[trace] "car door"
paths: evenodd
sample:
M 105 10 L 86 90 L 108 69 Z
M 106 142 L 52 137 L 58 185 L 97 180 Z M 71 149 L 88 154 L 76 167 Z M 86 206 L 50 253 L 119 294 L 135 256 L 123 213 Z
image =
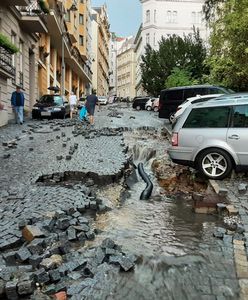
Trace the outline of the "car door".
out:
M 234 106 L 233 111 L 232 123 L 230 128 L 228 129 L 227 140 L 228 143 L 232 148 L 237 155 L 239 159 L 239 164 L 242 165 L 248 165 L 248 104 L 244 105 L 240 105 Z

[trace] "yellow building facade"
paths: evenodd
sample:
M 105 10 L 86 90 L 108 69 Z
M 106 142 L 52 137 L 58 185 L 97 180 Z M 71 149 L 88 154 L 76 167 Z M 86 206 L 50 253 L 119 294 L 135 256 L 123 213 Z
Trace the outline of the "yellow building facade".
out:
M 92 65 L 93 77 L 93 89 L 96 90 L 98 96 L 108 96 L 109 90 L 109 54 L 110 36 L 111 38 L 109 27 L 110 29 L 107 13 L 106 6 L 102 6 L 100 7 L 94 7 L 92 11 L 92 45 L 93 61 Z
M 39 38 L 38 82 L 38 92 L 39 96 L 49 93 L 48 87 L 55 86 L 63 90 L 63 82 L 66 96 L 72 91 L 76 94 L 78 98 L 83 96 L 90 92 L 91 87 L 92 75 L 90 64 L 90 50 L 88 46 L 91 42 L 90 37 L 90 0 L 78 1 L 76 5 L 73 0 L 46 0 L 49 7 L 49 13 L 46 17 L 46 25 L 49 33 L 40 33 Z M 63 77 L 63 60 L 64 62 L 64 80 Z

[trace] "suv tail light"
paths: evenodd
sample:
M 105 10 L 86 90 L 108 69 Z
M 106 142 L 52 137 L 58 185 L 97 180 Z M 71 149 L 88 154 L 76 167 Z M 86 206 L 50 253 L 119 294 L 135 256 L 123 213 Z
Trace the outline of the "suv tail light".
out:
M 172 146 L 178 146 L 178 133 L 173 133 L 172 136 L 171 142 Z

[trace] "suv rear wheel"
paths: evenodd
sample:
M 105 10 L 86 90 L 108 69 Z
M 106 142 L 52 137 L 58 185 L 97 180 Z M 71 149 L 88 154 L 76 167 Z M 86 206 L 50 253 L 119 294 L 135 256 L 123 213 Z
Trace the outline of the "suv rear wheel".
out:
M 219 180 L 226 178 L 231 172 L 233 168 L 232 163 L 232 161 L 229 155 L 229 154 L 222 150 L 217 148 L 212 148 L 204 150 L 202 153 L 201 152 L 197 160 L 197 168 L 202 174 L 210 179 L 214 179 Z
M 136 108 L 136 110 L 139 110 L 137 111 L 141 110 L 141 106 L 139 105 L 137 105 Z

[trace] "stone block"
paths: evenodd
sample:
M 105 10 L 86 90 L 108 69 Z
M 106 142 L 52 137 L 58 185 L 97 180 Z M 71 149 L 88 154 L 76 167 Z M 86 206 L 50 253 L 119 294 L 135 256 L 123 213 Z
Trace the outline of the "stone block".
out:
M 32 255 L 30 251 L 25 247 L 21 248 L 16 252 L 16 258 L 19 260 L 17 261 L 23 262 L 27 261 Z
M 10 251 L 12 252 L 8 252 L 4 254 L 3 253 L 3 257 L 6 263 L 6 265 L 15 265 L 16 261 L 16 252 L 14 251 Z
M 73 226 L 74 229 L 78 232 L 88 232 L 90 230 L 89 226 L 85 224 L 80 224 L 82 225 Z
M 33 273 L 33 277 L 35 281 L 36 282 L 40 284 L 47 284 L 50 280 L 50 278 L 48 272 L 44 271 L 46 270 L 42 268 Z
M 104 239 L 101 245 L 102 248 L 114 248 L 115 246 L 115 242 L 109 238 L 105 238 L 107 239 Z
M 70 219 L 65 217 L 63 218 L 58 219 L 57 224 L 57 228 L 61 230 L 63 230 L 67 229 L 70 225 Z
M 19 299 L 17 291 L 17 281 L 8 281 L 6 284 L 5 288 L 5 292 L 7 297 L 7 299 L 14 300 Z
M 36 238 L 43 237 L 45 236 L 44 232 L 38 227 L 33 225 L 28 225 L 24 227 L 22 231 L 22 235 L 26 241 L 31 241 Z
M 93 230 L 89 230 L 89 231 L 85 233 L 87 239 L 90 240 L 94 240 L 95 236 L 95 234 Z
M 232 205 L 227 205 L 226 208 L 228 212 L 229 216 L 236 215 L 238 215 L 238 209 L 236 208 Z
M 238 190 L 239 194 L 245 194 L 247 190 L 247 184 L 242 183 L 238 185 Z
M 51 282 L 55 283 L 59 282 L 61 278 L 60 273 L 58 269 L 54 269 L 56 270 L 50 270 L 49 273 L 50 278 Z
M 75 241 L 77 239 L 76 232 L 75 228 L 71 227 L 69 227 L 67 231 L 67 236 L 69 241 Z
M 218 238 L 223 239 L 224 236 L 226 232 L 226 229 L 219 227 L 217 228 L 216 228 L 213 234 L 214 237 Z
M 17 286 L 18 292 L 18 294 L 22 296 L 27 295 L 29 295 L 33 293 L 34 291 L 34 282 L 31 280 L 26 280 L 28 281 L 23 281 L 19 282 Z
M 43 253 L 44 249 L 44 239 L 40 239 L 39 238 L 32 240 L 27 246 L 27 247 L 32 254 L 38 254 L 38 255 Z

